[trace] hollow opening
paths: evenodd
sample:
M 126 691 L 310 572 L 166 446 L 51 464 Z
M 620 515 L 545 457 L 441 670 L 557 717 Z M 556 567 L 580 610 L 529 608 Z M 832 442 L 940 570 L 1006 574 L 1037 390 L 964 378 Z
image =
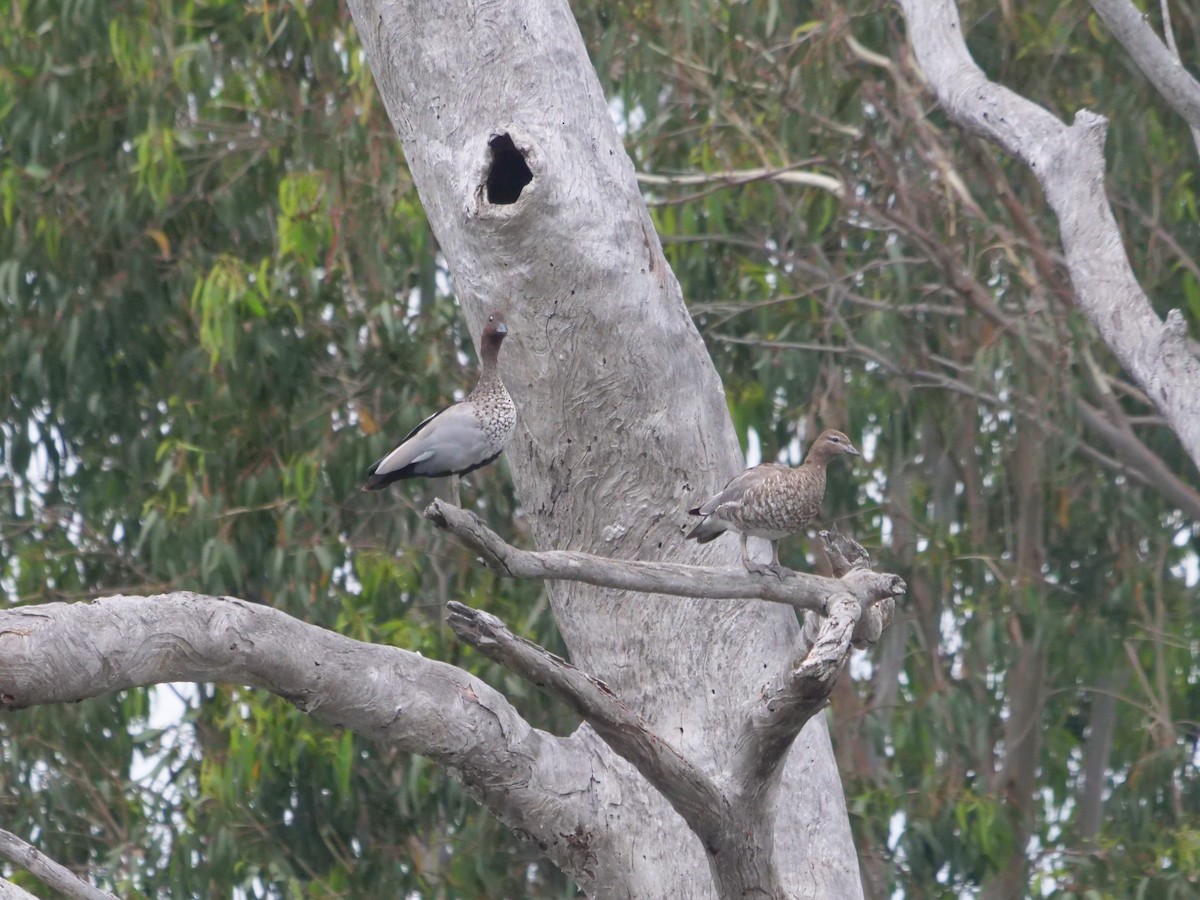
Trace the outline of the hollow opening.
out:
M 513 204 L 518 200 L 524 187 L 533 181 L 533 176 L 522 153 L 518 149 L 509 135 L 503 133 L 492 136 L 488 142 L 491 152 L 491 163 L 488 170 L 486 182 L 487 199 L 489 203 L 500 205 Z

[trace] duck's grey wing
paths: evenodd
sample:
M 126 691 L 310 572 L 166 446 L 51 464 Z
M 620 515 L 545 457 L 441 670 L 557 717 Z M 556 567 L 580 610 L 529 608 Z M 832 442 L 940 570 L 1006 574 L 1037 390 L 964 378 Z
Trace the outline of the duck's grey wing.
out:
M 420 423 L 397 447 L 368 470 L 369 478 L 363 490 L 377 490 L 395 481 L 415 477 L 440 477 L 465 474 L 494 460 L 499 454 L 489 442 L 471 404 L 461 401 L 442 410 Z

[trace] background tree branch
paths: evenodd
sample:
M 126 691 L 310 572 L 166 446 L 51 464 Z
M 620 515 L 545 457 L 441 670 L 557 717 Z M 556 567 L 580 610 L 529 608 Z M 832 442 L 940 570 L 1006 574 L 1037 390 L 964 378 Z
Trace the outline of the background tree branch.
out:
M 1179 310 L 1172 310 L 1164 321 L 1158 318 L 1137 281 L 1123 247 L 1122 238 L 1104 190 L 1104 117 L 1080 110 L 1071 126 L 1065 125 L 1043 108 L 989 79 L 974 62 L 967 48 L 956 4 L 951 0 L 901 0 L 915 57 L 947 114 L 962 127 L 983 135 L 1023 161 L 1034 172 L 1058 218 L 1066 261 L 1080 307 L 1131 376 L 1166 418 L 1194 463 L 1200 468 L 1200 363 L 1189 350 L 1186 324 Z
M 1200 83 L 1186 70 L 1173 46 L 1174 42 L 1170 30 L 1169 8 L 1165 0 L 1161 5 L 1165 20 L 1166 42 L 1160 39 L 1148 22 L 1145 15 L 1128 0 L 1091 0 L 1091 4 L 1140 69 L 1154 85 L 1165 101 L 1184 119 L 1192 133 L 1197 150 L 1200 154 Z

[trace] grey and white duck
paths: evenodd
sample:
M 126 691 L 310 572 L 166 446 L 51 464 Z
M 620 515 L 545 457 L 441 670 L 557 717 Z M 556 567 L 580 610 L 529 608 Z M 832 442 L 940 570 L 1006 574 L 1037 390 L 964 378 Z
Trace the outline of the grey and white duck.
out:
M 819 515 L 826 484 L 826 466 L 831 460 L 843 455 L 861 456 L 847 436 L 840 431 L 826 430 L 813 442 L 802 465 L 794 468 L 785 465 L 766 463 L 748 469 L 731 480 L 724 489 L 701 505 L 689 510 L 690 514 L 704 517 L 686 536 L 703 545 L 729 530 L 740 533 L 743 561 L 751 573 L 783 576 L 788 571 L 779 565 L 778 540 L 799 533 Z M 751 560 L 747 551 L 747 539 L 752 536 L 769 540 L 772 550 L 772 562 L 767 566 Z
M 492 462 L 500 455 L 514 430 L 516 418 L 515 406 L 499 375 L 498 354 L 508 330 L 499 314 L 493 313 L 488 319 L 481 337 L 481 367 L 479 381 L 468 396 L 428 417 L 414 428 L 397 447 L 369 468 L 363 491 L 379 490 L 396 481 L 421 477 L 426 478 L 455 477 L 454 492 L 456 500 L 458 478 Z

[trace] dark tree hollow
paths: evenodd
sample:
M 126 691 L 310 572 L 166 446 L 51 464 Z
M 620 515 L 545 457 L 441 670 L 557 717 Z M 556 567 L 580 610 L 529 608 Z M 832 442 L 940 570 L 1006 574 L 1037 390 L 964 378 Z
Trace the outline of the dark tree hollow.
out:
M 523 155 L 508 134 L 503 133 L 491 136 L 488 143 L 491 151 L 491 163 L 488 169 L 486 182 L 487 202 L 498 205 L 508 205 L 516 202 L 525 186 L 532 182 L 533 176 Z

